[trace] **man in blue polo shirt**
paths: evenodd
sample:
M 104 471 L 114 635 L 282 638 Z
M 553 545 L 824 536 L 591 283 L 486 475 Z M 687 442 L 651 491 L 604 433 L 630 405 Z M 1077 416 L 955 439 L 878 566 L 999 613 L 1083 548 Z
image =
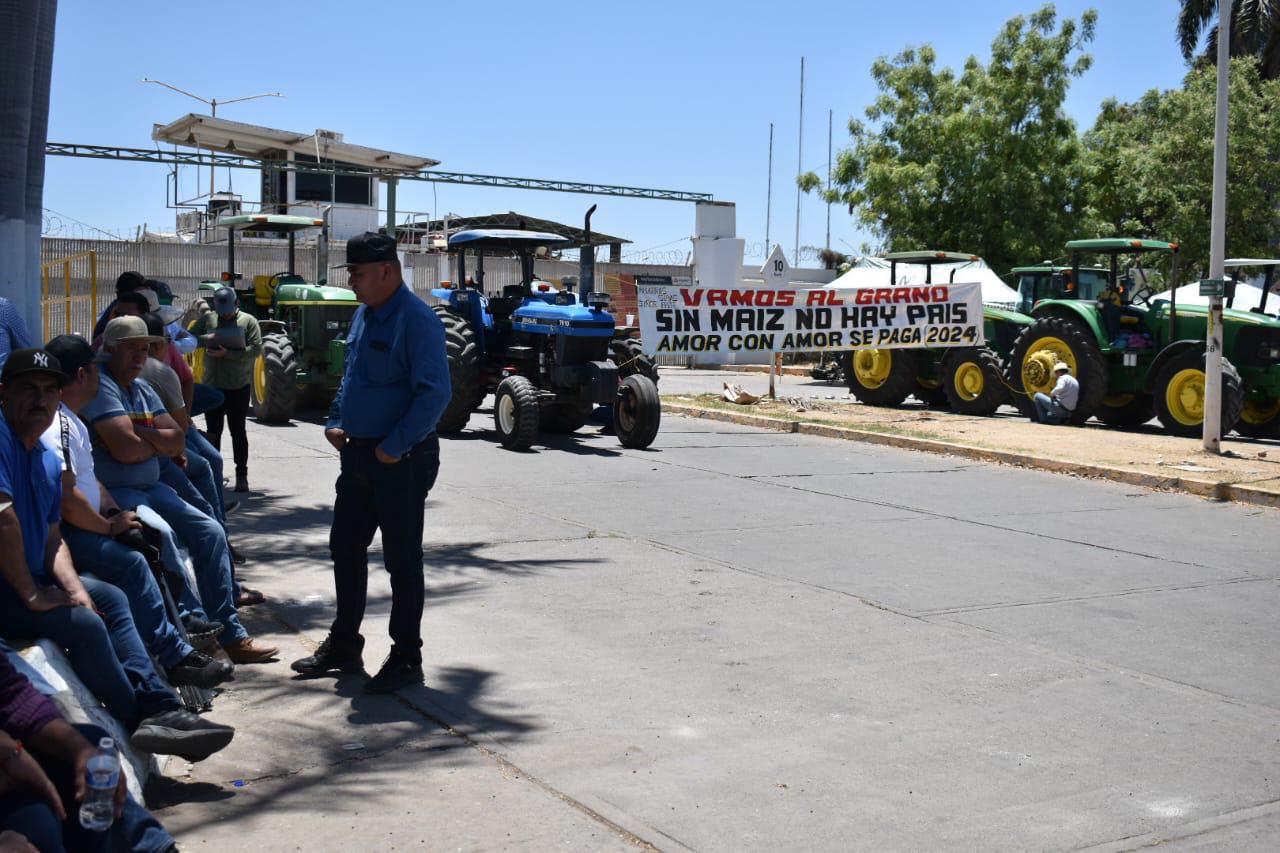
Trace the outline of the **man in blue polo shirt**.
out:
M 305 675 L 362 671 L 364 639 L 359 632 L 367 598 L 368 548 L 377 529 L 381 528 L 385 566 L 391 577 L 392 597 L 389 631 L 394 646 L 380 670 L 364 687 L 366 693 L 387 693 L 423 681 L 421 626 L 424 592 L 422 544 L 425 500 L 438 472 L 439 448 L 436 425 L 451 396 L 443 326 L 436 314 L 403 283 L 394 239 L 382 233 L 367 233 L 347 241 L 347 264 L 350 285 L 363 305 L 355 315 L 348 335 L 344 376 L 326 422 L 325 437 L 341 454 L 330 542 L 335 577 L 336 613 L 329 635 L 314 655 L 293 662 L 293 670 Z

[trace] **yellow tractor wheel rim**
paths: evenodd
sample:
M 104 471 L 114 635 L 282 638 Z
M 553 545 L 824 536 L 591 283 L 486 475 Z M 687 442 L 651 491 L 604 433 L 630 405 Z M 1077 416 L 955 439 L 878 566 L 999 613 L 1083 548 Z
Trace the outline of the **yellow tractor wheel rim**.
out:
M 1057 382 L 1053 372 L 1053 367 L 1058 361 L 1067 364 L 1073 375 L 1078 375 L 1077 365 L 1074 353 L 1066 342 L 1056 337 L 1047 336 L 1034 341 L 1022 359 L 1021 374 L 1025 391 L 1030 394 L 1039 392 L 1046 393 L 1050 392 Z
M 1269 423 L 1280 416 L 1280 398 L 1262 398 L 1261 400 L 1255 399 L 1246 399 L 1240 420 L 1253 425 L 1263 425 Z
M 265 360 L 264 356 L 260 354 L 255 358 L 253 369 L 253 385 L 256 401 L 265 402 L 267 390 Z
M 892 351 L 883 349 L 866 349 L 855 352 L 853 367 L 856 380 L 862 387 L 870 389 L 880 388 L 889 377 L 892 367 Z
M 205 352 L 203 348 L 198 347 L 187 356 L 192 373 L 194 382 L 199 383 L 203 383 L 205 376 Z
M 1202 370 L 1195 368 L 1188 368 L 1179 371 L 1172 378 L 1165 389 L 1165 398 L 1167 409 L 1174 419 L 1185 426 L 1197 426 L 1203 423 L 1204 417 L 1205 377 Z
M 960 398 L 967 401 L 977 400 L 983 393 L 985 386 L 985 374 L 980 364 L 970 361 L 965 361 L 954 372 L 953 382 L 954 388 Z

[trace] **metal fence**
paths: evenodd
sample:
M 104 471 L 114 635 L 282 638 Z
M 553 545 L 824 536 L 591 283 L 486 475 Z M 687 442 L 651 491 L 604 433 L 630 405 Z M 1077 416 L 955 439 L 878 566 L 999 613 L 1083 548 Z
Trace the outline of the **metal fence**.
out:
M 89 249 L 41 265 L 42 341 L 47 341 L 57 335 L 91 328 L 98 313 L 98 277 L 96 253 Z

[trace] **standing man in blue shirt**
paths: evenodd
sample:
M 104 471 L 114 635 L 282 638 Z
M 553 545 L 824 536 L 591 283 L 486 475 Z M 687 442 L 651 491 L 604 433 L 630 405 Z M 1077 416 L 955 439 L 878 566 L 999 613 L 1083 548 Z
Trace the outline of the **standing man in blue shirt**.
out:
M 436 425 L 451 396 L 443 326 L 435 313 L 404 284 L 394 239 L 382 233 L 366 233 L 347 241 L 349 282 L 361 304 L 348 332 L 344 376 L 326 422 L 325 438 L 341 453 L 330 542 L 335 578 L 336 614 L 328 636 L 313 655 L 293 662 L 293 670 L 308 676 L 362 671 L 364 639 L 359 632 L 366 604 L 368 571 L 367 552 L 375 531 L 381 528 L 385 565 L 391 577 L 392 597 L 389 632 L 394 646 L 379 672 L 364 685 L 365 693 L 388 693 L 423 681 L 421 627 L 424 593 L 422 544 L 425 500 L 438 472 L 439 448 Z

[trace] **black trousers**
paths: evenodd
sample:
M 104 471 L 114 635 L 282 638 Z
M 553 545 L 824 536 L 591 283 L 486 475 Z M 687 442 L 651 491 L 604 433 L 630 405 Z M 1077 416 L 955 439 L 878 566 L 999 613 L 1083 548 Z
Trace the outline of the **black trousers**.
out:
M 221 389 L 224 397 L 222 405 L 205 412 L 208 440 L 220 451 L 221 447 L 220 442 L 223 430 L 224 418 L 231 434 L 234 460 L 237 475 L 247 475 L 248 445 L 246 424 L 250 401 L 250 387 L 246 384 L 243 388 L 230 390 Z
M 389 465 L 376 460 L 374 442 L 350 441 L 341 449 L 341 469 L 336 484 L 336 496 L 330 541 L 335 577 L 336 613 L 331 632 L 336 643 L 352 643 L 359 634 L 367 602 L 368 552 L 375 530 L 381 529 L 385 567 L 390 574 L 392 597 L 389 632 L 396 651 L 410 657 L 420 657 L 422 612 L 424 602 L 423 553 L 424 503 L 437 475 L 439 464 L 439 439 L 434 433 L 394 464 Z

